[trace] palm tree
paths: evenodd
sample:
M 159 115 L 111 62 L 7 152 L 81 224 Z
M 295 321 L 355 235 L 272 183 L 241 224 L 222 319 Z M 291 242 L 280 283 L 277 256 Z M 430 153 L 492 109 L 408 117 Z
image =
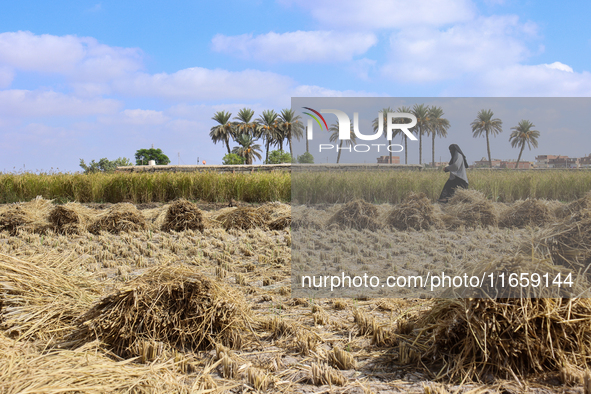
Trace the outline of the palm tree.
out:
M 432 137 L 432 164 L 435 168 L 435 136 L 443 137 L 447 137 L 447 129 L 451 126 L 448 120 L 442 117 L 444 113 L 441 107 L 432 106 L 429 111 L 429 118 L 430 120 L 429 125 L 430 133 Z
M 300 120 L 300 116 L 295 114 L 295 111 L 291 109 L 282 109 L 280 116 L 280 121 L 279 126 L 282 130 L 284 138 L 288 140 L 290 150 L 290 154 L 293 158 L 292 140 L 293 138 L 300 139 L 303 135 L 303 125 Z
M 337 159 L 336 163 L 338 164 L 340 160 L 340 156 L 342 151 L 341 149 L 344 141 L 347 146 L 356 144 L 356 136 L 353 129 L 353 124 L 351 124 L 350 133 L 350 140 L 340 140 L 338 151 Z M 332 132 L 329 138 L 330 142 L 336 142 L 339 138 L 339 127 L 338 123 L 333 123 L 329 128 L 329 132 Z
M 540 132 L 536 130 L 531 129 L 536 126 L 528 120 L 521 120 L 517 126 L 510 129 L 514 130 L 511 135 L 509 140 L 512 147 L 521 147 L 520 151 L 515 168 L 518 169 L 518 167 L 526 142 L 530 151 L 532 147 L 537 148 L 538 144 L 537 138 L 540 136 Z
M 422 135 L 429 132 L 429 107 L 422 104 L 415 104 L 411 112 L 417 119 L 417 123 L 414 128 L 416 132 L 419 137 L 419 164 L 422 164 Z
M 234 118 L 238 122 L 234 122 L 235 134 L 238 136 L 242 134 L 249 134 L 256 138 L 258 138 L 257 134 L 258 130 L 258 124 L 254 121 L 252 119 L 254 115 L 254 110 L 247 108 L 242 108 Z
M 502 122 L 500 119 L 496 118 L 493 119 L 493 114 L 492 110 L 483 110 L 478 113 L 477 117 L 471 124 L 473 135 L 475 139 L 480 136 L 484 133 L 486 137 L 488 158 L 489 158 L 489 165 L 492 169 L 492 161 L 490 151 L 489 135 L 495 135 L 502 132 Z
M 229 139 L 234 137 L 233 125 L 229 121 L 231 113 L 223 111 L 219 111 L 211 118 L 220 124 L 211 128 L 210 132 L 210 136 L 215 144 L 220 141 L 222 141 L 225 143 L 229 154 L 231 153 L 229 145 Z
M 405 164 L 408 164 L 408 160 L 407 145 L 408 136 L 404 133 L 402 133 L 404 142 L 405 160 Z M 397 109 L 397 112 L 402 113 L 412 113 L 410 107 L 402 106 Z M 404 119 L 402 118 L 398 118 L 397 117 L 396 122 L 404 123 Z M 410 131 L 415 131 L 411 129 Z
M 396 112 L 389 107 L 381 110 L 383 121 L 383 129 L 385 130 L 387 126 L 387 114 L 389 113 Z M 374 119 L 373 124 L 373 128 L 374 132 L 377 132 L 379 128 L 379 117 L 378 117 Z M 393 132 L 392 138 L 402 132 L 400 131 L 402 130 L 397 129 Z M 390 149 L 388 149 L 389 151 L 389 162 L 391 165 L 392 161 L 392 153 Z M 389 145 L 391 145 L 393 140 L 389 139 Z M 384 136 L 388 137 L 387 132 Z
M 266 150 L 265 162 L 268 160 L 269 152 L 269 148 L 270 144 L 274 143 L 279 137 L 278 132 L 279 123 L 278 122 L 278 114 L 273 110 L 264 110 L 257 120 L 257 122 L 260 126 L 260 134 L 265 142 Z
M 257 152 L 261 152 L 261 146 L 258 144 L 254 144 L 255 140 L 252 135 L 245 133 L 238 135 L 237 142 L 241 145 L 237 147 L 234 147 L 232 152 L 244 158 L 245 158 L 246 164 L 253 164 L 253 158 L 258 158 L 259 160 L 263 157 Z

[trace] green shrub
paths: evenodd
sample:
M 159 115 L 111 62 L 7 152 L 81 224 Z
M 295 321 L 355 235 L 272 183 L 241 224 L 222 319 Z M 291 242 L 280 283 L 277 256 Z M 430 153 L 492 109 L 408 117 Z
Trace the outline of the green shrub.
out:
M 275 150 L 269 153 L 269 157 L 265 162 L 265 164 L 275 164 L 290 163 L 292 162 L 292 158 L 290 154 L 282 150 Z
M 312 164 L 314 163 L 314 159 L 312 155 L 308 152 L 305 152 L 305 153 L 299 156 L 298 157 L 297 159 L 298 163 L 303 164 Z
M 224 156 L 222 160 L 222 164 L 225 165 L 237 165 L 244 164 L 245 160 L 246 159 L 234 153 L 229 153 Z

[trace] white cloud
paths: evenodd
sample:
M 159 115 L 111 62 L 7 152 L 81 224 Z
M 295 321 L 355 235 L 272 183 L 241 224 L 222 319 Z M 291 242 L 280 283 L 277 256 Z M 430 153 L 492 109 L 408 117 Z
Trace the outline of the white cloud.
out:
M 99 43 L 96 39 L 89 37 L 79 37 L 71 35 L 62 36 L 48 35 L 50 34 L 37 35 L 26 31 L 0 33 L 0 67 L 8 68 L 14 70 L 32 71 L 46 73 L 56 73 L 64 75 L 75 80 L 94 81 L 102 81 L 111 79 L 142 68 L 142 52 L 138 49 L 113 47 Z
M 122 94 L 146 97 L 155 97 L 176 100 L 209 100 L 232 99 L 254 99 L 278 97 L 287 94 L 290 88 L 295 84 L 291 78 L 275 73 L 255 70 L 233 71 L 218 69 L 213 70 L 199 67 L 195 67 L 178 71 L 172 74 L 165 73 L 155 74 L 138 74 L 130 79 L 115 81 L 114 88 Z
M 297 97 L 375 97 L 380 95 L 373 93 L 361 91 L 347 90 L 335 90 L 313 85 L 300 85 L 293 90 L 291 95 Z
M 74 97 L 61 93 L 50 91 L 8 90 L 4 90 L 0 92 L 0 114 L 9 117 L 36 117 L 69 116 L 76 117 L 100 114 L 106 114 L 116 112 L 122 103 L 112 99 L 94 99 L 86 100 Z
M 551 69 L 554 69 L 568 72 L 573 73 L 573 69 L 569 66 L 560 62 L 555 62 L 551 64 L 545 64 L 543 65 Z
M 478 78 L 471 80 L 469 86 L 464 86 L 463 91 L 469 94 L 497 96 L 536 97 L 591 97 L 591 72 L 573 72 L 571 67 L 560 63 L 560 66 L 550 67 L 546 64 L 538 65 L 512 65 L 507 67 L 490 70 Z
M 4 67 L 0 67 L 0 89 L 9 87 L 11 84 L 14 78 L 14 73 L 10 68 Z
M 370 29 L 414 27 L 419 26 L 440 26 L 465 21 L 472 19 L 475 13 L 475 7 L 470 0 L 416 0 L 411 2 L 403 0 L 371 0 L 367 1 L 349 0 L 278 0 L 287 5 L 295 4 L 309 11 L 313 17 L 326 26 L 338 27 L 356 30 Z
M 476 73 L 520 63 L 531 53 L 523 41 L 535 35 L 535 26 L 531 23 L 520 23 L 517 16 L 493 16 L 491 17 L 480 17 L 468 23 L 459 24 L 443 30 L 427 29 L 410 29 L 395 33 L 391 37 L 392 58 L 382 69 L 383 75 L 401 82 L 430 82 L 458 78 L 467 73 Z
M 246 34 L 235 36 L 216 35 L 212 40 L 212 47 L 214 51 L 235 55 L 247 59 L 252 59 L 270 63 L 285 62 L 336 62 L 350 60 L 353 56 L 365 53 L 371 47 L 377 43 L 377 37 L 372 33 L 323 31 L 297 31 L 280 34 L 272 32 L 255 36 L 251 34 Z
M 127 109 L 120 113 L 123 115 L 123 122 L 129 124 L 137 125 L 141 125 L 162 124 L 167 122 L 170 118 L 164 115 L 163 111 L 156 111 L 148 109 Z

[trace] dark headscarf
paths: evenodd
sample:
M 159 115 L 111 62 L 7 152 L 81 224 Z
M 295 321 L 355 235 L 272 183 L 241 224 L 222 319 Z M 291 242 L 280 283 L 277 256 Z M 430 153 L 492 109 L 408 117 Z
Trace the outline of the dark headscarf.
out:
M 449 149 L 451 153 L 451 159 L 449 163 L 450 165 L 452 164 L 455 152 L 456 152 L 462 155 L 464 162 L 464 164 L 466 169 L 469 168 L 468 163 L 465 156 L 460 148 L 457 144 L 451 144 L 449 147 Z

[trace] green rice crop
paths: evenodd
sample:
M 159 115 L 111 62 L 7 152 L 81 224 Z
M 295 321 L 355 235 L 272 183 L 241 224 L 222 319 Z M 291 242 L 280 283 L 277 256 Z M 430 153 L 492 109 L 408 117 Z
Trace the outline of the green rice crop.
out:
M 47 199 L 54 199 L 58 202 L 72 201 L 85 202 L 107 202 L 111 203 L 124 202 L 140 203 L 151 202 L 165 202 L 180 198 L 210 202 L 224 202 L 233 199 L 247 202 L 290 201 L 291 183 L 290 174 L 285 172 L 262 173 L 236 173 L 194 172 L 192 173 L 118 173 L 106 174 L 102 173 L 88 174 L 0 174 L 0 203 L 6 203 L 31 200 L 37 196 L 42 196 Z
M 293 198 L 300 203 L 338 203 L 360 198 L 369 202 L 384 203 L 399 203 L 411 192 L 424 192 L 432 201 L 437 199 L 449 175 L 441 171 L 420 171 L 395 170 L 391 171 L 359 172 L 280 172 L 238 173 L 234 174 L 209 172 L 173 173 L 56 174 L 0 174 L 0 203 L 27 201 L 39 196 L 59 202 L 73 201 L 84 202 L 130 202 L 134 203 L 165 202 L 180 198 L 210 202 L 225 202 L 231 199 L 248 202 L 289 201 Z M 556 170 L 534 171 L 490 170 L 467 170 L 471 188 L 482 191 L 492 201 L 509 202 L 530 197 L 565 201 L 573 201 L 591 190 L 591 170 Z
M 359 199 L 377 203 L 399 203 L 411 192 L 423 192 L 433 201 L 439 197 L 445 183 L 450 175 L 441 171 L 418 171 L 392 170 L 394 171 L 326 172 L 293 172 L 292 177 L 292 199 L 300 203 L 333 203 L 346 202 Z M 512 202 L 516 200 L 530 198 L 566 201 L 573 201 L 591 190 L 591 171 L 583 170 L 546 170 L 542 171 L 482 170 L 468 170 L 469 188 L 481 191 L 491 200 L 501 202 Z

